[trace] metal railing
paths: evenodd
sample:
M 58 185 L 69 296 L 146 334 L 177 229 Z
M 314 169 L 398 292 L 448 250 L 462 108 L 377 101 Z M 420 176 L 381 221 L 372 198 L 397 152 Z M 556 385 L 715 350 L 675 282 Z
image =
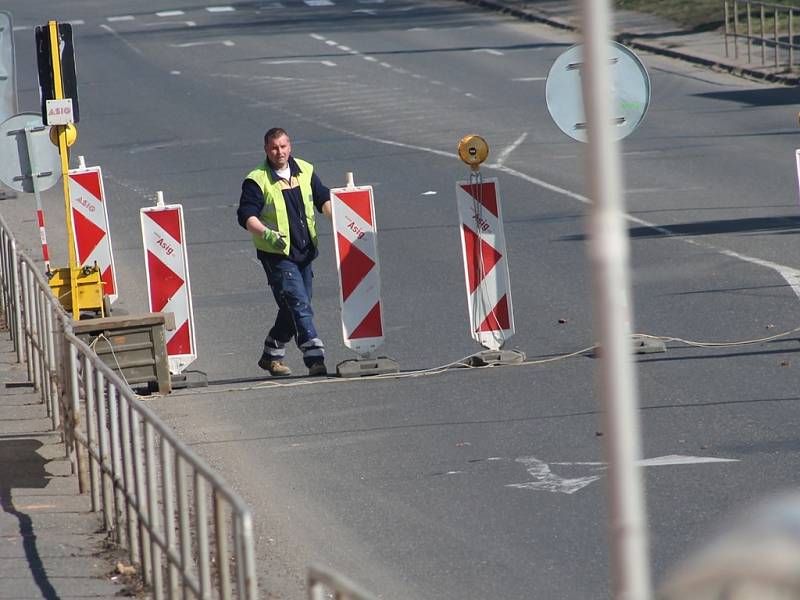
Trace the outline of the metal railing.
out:
M 800 14 L 800 7 L 744 0 L 723 0 L 724 18 L 724 33 L 726 57 L 730 57 L 730 48 L 732 44 L 734 58 L 738 60 L 740 56 L 740 46 L 743 46 L 742 52 L 746 51 L 746 59 L 748 63 L 754 63 L 754 45 L 760 56 L 760 64 L 764 66 L 770 65 L 776 69 L 784 69 L 790 72 L 795 70 L 800 44 L 795 43 L 795 33 L 796 21 Z
M 44 276 L 30 258 L 17 250 L 14 239 L 5 222 L 0 217 L 0 276 L 2 308 L 20 362 L 27 362 L 28 377 L 46 405 L 54 429 L 60 429 L 82 493 L 91 493 L 92 511 L 102 511 L 104 523 L 113 540 L 128 551 L 131 564 L 139 565 L 143 583 L 154 598 L 242 599 L 257 600 L 252 514 L 240 497 L 139 400 L 115 372 L 103 363 L 89 346 L 73 334 L 72 321 L 52 294 Z

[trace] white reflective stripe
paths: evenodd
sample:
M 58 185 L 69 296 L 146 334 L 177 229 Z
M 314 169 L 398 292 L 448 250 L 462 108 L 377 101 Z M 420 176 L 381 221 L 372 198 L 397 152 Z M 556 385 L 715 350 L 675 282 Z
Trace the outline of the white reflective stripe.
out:
M 312 349 L 307 349 L 303 351 L 303 356 L 307 358 L 308 357 L 315 357 L 324 356 L 324 349 L 320 348 L 310 348 Z
M 324 348 L 324 345 L 320 338 L 313 338 L 300 345 L 300 349 L 320 348 Z
M 284 348 L 285 344 L 274 339 L 269 336 L 265 340 L 264 345 L 265 349 L 275 349 Z

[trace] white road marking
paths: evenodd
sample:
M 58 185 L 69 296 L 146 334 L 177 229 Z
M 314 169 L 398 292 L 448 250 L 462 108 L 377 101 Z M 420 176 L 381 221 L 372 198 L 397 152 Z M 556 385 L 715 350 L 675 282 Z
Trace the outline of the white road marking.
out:
M 471 51 L 474 52 L 484 52 L 493 55 L 498 56 L 502 56 L 505 54 L 504 53 L 495 49 L 487 48 L 478 48 L 480 49 L 475 49 Z
M 525 465 L 527 472 L 536 480 L 528 482 L 516 484 L 507 484 L 506 487 L 511 487 L 521 489 L 527 489 L 540 490 L 558 493 L 572 494 L 601 478 L 599 475 L 575 478 L 563 478 L 551 472 L 549 465 L 538 459 L 532 456 L 516 458 L 516 461 Z
M 182 24 L 188 27 L 195 27 L 197 22 L 189 20 L 190 21 L 162 21 L 149 23 L 145 23 L 145 26 L 161 26 L 174 25 L 178 25 Z
M 325 41 L 326 39 L 325 37 L 315 33 L 311 33 L 310 36 L 311 37 L 319 41 Z
M 335 4 L 330 0 L 304 0 L 304 3 L 309 6 L 315 7 L 326 6 L 332 6 Z
M 119 15 L 121 16 L 116 16 L 108 17 L 105 19 L 109 22 L 113 22 L 132 21 L 136 18 L 132 15 Z
M 378 60 L 378 59 L 372 56 L 366 55 L 364 55 L 363 58 L 368 61 L 373 62 L 377 62 Z
M 515 78 L 512 78 L 512 81 L 526 82 L 533 81 L 543 81 L 547 79 L 547 77 L 519 77 Z
M 376 16 L 378 12 L 372 9 L 355 9 L 352 11 L 355 15 L 357 13 L 361 13 L 366 14 L 370 16 Z
M 174 75 L 180 75 L 181 73 L 181 71 L 177 70 L 173 70 L 169 72 L 171 73 L 169 74 Z
M 526 138 L 528 134 L 527 132 L 524 132 L 514 143 L 505 149 L 501 152 L 497 159 L 496 164 L 502 165 L 508 157 Z
M 185 14 L 184 11 L 180 10 L 171 10 L 169 11 L 165 11 L 155 12 L 156 16 L 161 17 L 179 16 Z
M 171 44 L 170 46 L 174 48 L 186 48 L 207 45 L 221 44 L 227 47 L 231 47 L 235 45 L 234 41 L 226 40 L 209 40 L 207 41 L 191 42 L 187 43 L 177 44 Z
M 111 27 L 103 23 L 100 27 L 108 32 L 129 48 L 131 50 L 137 54 L 142 55 L 142 52 L 121 36 Z
M 536 480 L 517 484 L 508 484 L 504 486 L 520 489 L 542 490 L 557 493 L 572 494 L 600 479 L 602 475 L 592 475 L 575 478 L 563 478 L 551 472 L 550 465 L 532 456 L 527 457 L 519 457 L 514 461 L 524 464 L 528 473 Z M 740 462 L 736 459 L 675 455 L 669 455 L 636 461 L 638 467 L 648 467 L 713 463 Z M 608 464 L 601 462 L 554 462 L 553 465 L 562 466 L 587 466 L 599 469 L 606 469 Z
M 210 6 L 206 7 L 206 11 L 211 13 L 234 12 L 236 9 L 232 6 Z
M 422 193 L 421 195 L 426 196 L 432 195 L 436 195 L 438 193 L 437 191 L 429 190 L 427 191 Z
M 281 65 L 282 64 L 310 63 L 322 64 L 322 65 L 330 67 L 335 67 L 336 63 L 332 61 L 326 60 L 293 59 L 287 59 L 285 60 L 269 60 L 261 61 L 261 64 Z
M 65 21 L 71 25 L 75 26 L 80 25 L 84 25 L 86 21 L 79 19 L 75 19 L 77 20 L 69 20 Z

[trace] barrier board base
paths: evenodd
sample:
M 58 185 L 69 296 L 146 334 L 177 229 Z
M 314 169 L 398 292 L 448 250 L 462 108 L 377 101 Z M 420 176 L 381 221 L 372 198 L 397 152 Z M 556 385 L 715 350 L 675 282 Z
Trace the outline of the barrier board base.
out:
M 473 367 L 492 366 L 496 365 L 517 364 L 521 363 L 525 360 L 526 356 L 523 351 L 513 350 L 484 350 L 473 355 L 466 359 L 465 363 L 469 366 Z
M 208 387 L 208 379 L 206 374 L 199 371 L 185 371 L 178 374 L 171 374 L 171 386 L 173 390 L 204 387 Z
M 361 377 L 395 373 L 399 373 L 399 364 L 395 361 L 387 357 L 379 357 L 374 359 L 348 359 L 337 364 L 337 376 L 344 378 Z
M 654 339 L 633 334 L 632 339 L 634 346 L 634 352 L 637 354 L 645 354 L 666 352 L 666 348 L 665 344 L 662 340 Z
M 646 354 L 666 352 L 666 348 L 665 343 L 661 340 L 635 334 L 631 336 L 631 340 L 633 347 L 633 354 Z M 595 358 L 599 358 L 602 350 L 599 346 L 588 356 Z

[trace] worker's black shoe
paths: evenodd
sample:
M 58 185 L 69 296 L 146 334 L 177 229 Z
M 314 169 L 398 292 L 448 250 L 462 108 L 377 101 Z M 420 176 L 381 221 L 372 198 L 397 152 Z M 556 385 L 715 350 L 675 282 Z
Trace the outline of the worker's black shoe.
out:
M 327 376 L 327 369 L 324 362 L 317 362 L 309 366 L 309 376 L 313 377 L 320 376 Z

